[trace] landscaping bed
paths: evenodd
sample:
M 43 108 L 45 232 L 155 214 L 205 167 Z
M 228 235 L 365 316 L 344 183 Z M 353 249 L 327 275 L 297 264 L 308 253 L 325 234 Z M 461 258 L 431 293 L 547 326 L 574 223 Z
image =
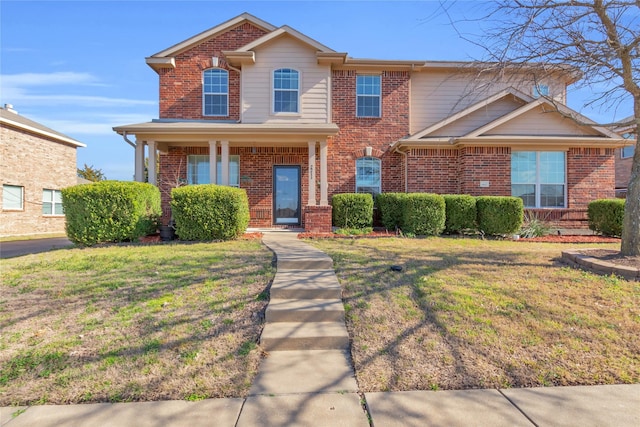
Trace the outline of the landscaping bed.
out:
M 391 239 L 333 239 L 308 241 L 332 257 L 342 287 L 349 333 L 352 340 L 352 354 L 359 386 L 365 392 L 383 391 L 521 387 L 631 383 L 640 383 L 640 291 L 638 284 L 613 276 L 600 276 L 560 264 L 560 252 L 567 247 L 562 244 L 451 238 Z M 590 244 L 584 248 L 615 251 L 619 244 Z M 400 266 L 402 271 L 392 271 L 390 266 Z
M 262 356 L 257 344 L 262 326 L 262 317 L 268 298 L 268 288 L 273 278 L 272 253 L 255 240 L 206 243 L 135 245 L 108 245 L 93 248 L 60 250 L 4 260 L 0 278 L 0 406 L 16 405 L 169 400 L 197 400 L 207 398 L 246 396 Z

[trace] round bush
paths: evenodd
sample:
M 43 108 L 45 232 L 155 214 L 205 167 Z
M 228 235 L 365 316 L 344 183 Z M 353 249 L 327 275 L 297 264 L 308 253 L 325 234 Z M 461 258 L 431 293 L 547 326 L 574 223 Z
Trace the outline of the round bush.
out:
M 417 193 L 409 193 L 403 200 L 403 232 L 418 235 L 436 235 L 441 234 L 445 226 L 445 202 L 443 197 L 437 194 Z
M 522 199 L 518 197 L 488 196 L 481 196 L 476 198 L 477 216 L 478 229 L 488 235 L 503 235 L 512 234 L 518 232 L 522 225 L 524 217 L 524 207 Z
M 445 202 L 446 210 L 445 231 L 448 233 L 458 233 L 467 230 L 477 230 L 476 221 L 477 217 L 476 198 L 469 195 L 443 195 Z
M 334 195 L 332 199 L 332 207 L 333 225 L 340 228 L 360 229 L 372 227 L 373 221 L 373 198 L 371 194 L 365 193 L 344 193 Z
M 621 236 L 623 227 L 625 199 L 601 199 L 590 202 L 588 206 L 588 220 L 590 229 L 606 236 Z
M 380 214 L 380 219 L 383 226 L 388 230 L 396 230 L 397 228 L 402 229 L 403 209 L 403 201 L 407 194 L 405 193 L 381 193 L 376 196 L 375 202 Z

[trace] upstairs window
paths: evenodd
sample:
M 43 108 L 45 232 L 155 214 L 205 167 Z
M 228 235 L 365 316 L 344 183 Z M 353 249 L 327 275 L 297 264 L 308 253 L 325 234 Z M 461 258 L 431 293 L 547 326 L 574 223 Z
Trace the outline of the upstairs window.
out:
M 532 91 L 532 95 L 534 98 L 547 97 L 549 96 L 549 86 L 547 85 L 539 85 L 537 84 L 533 86 Z
M 204 114 L 206 116 L 228 116 L 228 71 L 221 69 L 210 69 L 203 72 L 203 92 Z
M 62 200 L 61 191 L 57 190 L 43 189 L 43 196 L 42 211 L 43 215 L 64 215 Z
M 299 72 L 292 69 L 279 69 L 274 71 L 273 78 L 273 86 L 274 90 L 273 99 L 274 102 L 273 107 L 273 113 L 299 113 Z
M 530 208 L 565 208 L 566 193 L 565 152 L 547 152 L 521 151 L 512 153 L 511 160 L 511 178 L 512 196 L 523 198 L 524 206 Z
M 356 117 L 380 117 L 381 101 L 381 77 L 378 75 L 358 75 L 356 78 Z
M 375 197 L 375 196 L 381 192 L 381 163 L 380 159 L 372 157 L 363 157 L 356 160 L 356 193 L 368 193 Z

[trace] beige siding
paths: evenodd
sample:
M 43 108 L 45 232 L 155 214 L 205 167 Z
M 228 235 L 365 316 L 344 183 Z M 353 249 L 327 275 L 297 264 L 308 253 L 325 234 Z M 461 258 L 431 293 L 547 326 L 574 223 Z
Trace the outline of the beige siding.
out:
M 426 71 L 413 73 L 411 79 L 411 134 L 416 133 L 437 122 L 504 89 L 508 87 L 513 87 L 527 95 L 532 95 L 533 81 L 525 76 L 515 75 L 504 81 L 497 81 L 489 76 L 480 77 L 476 74 L 468 73 L 462 70 L 458 72 L 452 71 Z M 559 82 L 542 82 L 548 83 L 551 94 L 557 94 L 561 102 L 564 96 L 565 86 Z
M 582 126 L 577 125 L 574 121 L 569 118 L 564 118 L 560 114 L 553 112 L 546 112 L 541 108 L 537 108 L 521 115 L 511 120 L 506 123 L 488 131 L 487 134 L 492 135 L 539 135 L 562 136 L 596 136 L 599 134 L 590 127 Z
M 498 118 L 515 110 L 524 104 L 517 101 L 511 97 L 506 97 L 469 114 L 450 124 L 429 134 L 429 136 L 441 136 L 445 137 L 462 136 L 489 123 Z
M 318 65 L 314 49 L 288 36 L 284 36 L 256 49 L 256 63 L 252 65 L 243 67 L 242 80 L 242 122 L 247 123 L 262 123 L 287 121 L 301 123 L 329 123 L 329 91 L 330 71 L 329 66 Z M 272 109 L 272 79 L 273 71 L 280 68 L 291 68 L 300 72 L 300 81 L 299 114 L 273 114 Z
M 0 236 L 57 233 L 63 233 L 65 229 L 65 216 L 45 216 L 42 212 L 43 189 L 59 190 L 77 184 L 76 148 L 38 137 L 27 133 L 2 126 L 0 130 L 0 178 L 1 184 L 13 185 L 23 187 L 23 211 L 12 211 L 0 210 Z M 0 200 L 2 196 L 2 189 L 0 185 Z

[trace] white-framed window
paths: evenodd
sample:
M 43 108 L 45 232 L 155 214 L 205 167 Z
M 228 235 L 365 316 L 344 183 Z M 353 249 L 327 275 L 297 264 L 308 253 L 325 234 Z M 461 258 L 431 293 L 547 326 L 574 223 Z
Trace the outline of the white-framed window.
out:
M 532 89 L 532 95 L 534 98 L 538 98 L 542 96 L 549 96 L 549 85 L 535 84 Z
M 281 69 L 278 69 L 273 72 L 273 113 L 299 113 L 299 96 L 300 76 L 299 72 L 293 69 L 285 68 Z
M 23 210 L 24 191 L 24 187 L 20 186 L 10 185 L 3 185 L 3 210 Z
M 631 145 L 633 146 L 627 146 L 622 148 L 621 153 L 621 158 L 630 158 L 634 156 L 635 150 L 635 145 Z M 631 139 L 633 138 L 633 134 L 629 133 L 626 133 L 622 135 L 625 139 Z
M 364 157 L 356 159 L 356 193 L 371 193 L 374 197 L 381 192 L 381 163 L 380 159 L 372 157 Z
M 511 181 L 512 195 L 523 199 L 524 207 L 537 208 L 566 208 L 566 156 L 564 152 L 513 151 L 511 157 Z
M 224 69 L 208 69 L 203 72 L 203 110 L 205 116 L 228 116 L 228 72 Z
M 207 184 L 211 182 L 210 177 L 210 164 L 208 155 L 189 155 L 187 163 L 187 184 Z M 240 155 L 229 155 L 229 185 L 235 187 L 239 187 L 239 177 L 240 179 L 239 169 Z M 222 183 L 222 165 L 221 156 L 218 154 L 216 168 L 217 176 L 217 183 Z
M 47 189 L 43 189 L 42 210 L 43 215 L 64 215 L 62 200 L 61 191 L 57 190 Z
M 380 117 L 381 105 L 381 75 L 356 75 L 356 117 Z

